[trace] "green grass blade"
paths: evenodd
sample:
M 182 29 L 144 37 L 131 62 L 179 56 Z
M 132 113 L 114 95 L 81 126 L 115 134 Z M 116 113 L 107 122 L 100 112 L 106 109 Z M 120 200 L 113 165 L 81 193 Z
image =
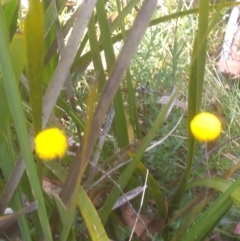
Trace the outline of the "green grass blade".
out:
M 139 123 L 138 114 L 136 103 L 135 93 L 133 89 L 132 79 L 129 68 L 128 68 L 126 72 L 126 78 L 127 92 L 129 107 L 129 116 L 132 127 L 134 131 L 135 136 L 137 139 L 141 139 L 141 137 L 142 137 Z M 124 42 L 126 38 L 126 33 L 125 29 L 124 18 L 125 17 L 127 12 L 131 10 L 130 6 L 134 7 L 138 1 L 134 0 L 127 4 L 127 5 L 122 11 L 121 6 L 121 4 L 119 0 L 117 0 L 118 15 L 117 18 L 110 27 L 116 23 L 114 22 L 120 22 L 121 30 L 122 33 L 124 37 Z M 110 30 L 111 32 L 111 27 Z M 130 135 L 129 138 L 130 140 Z
M 113 65 L 115 61 L 115 57 L 114 52 L 112 40 L 106 13 L 105 6 L 105 1 L 103 0 L 99 0 L 96 5 L 97 12 L 97 16 L 101 32 L 101 41 L 102 41 L 107 65 L 108 73 L 110 73 L 112 69 Z M 123 100 L 122 95 L 120 90 L 118 90 L 115 96 L 113 101 L 114 105 L 115 115 L 113 122 L 113 128 L 115 135 L 115 136 L 120 147 L 121 148 L 122 148 L 128 145 L 128 135 L 126 119 L 123 103 Z
M 210 198 L 206 196 L 204 199 L 199 200 L 199 201 L 184 217 L 181 221 L 181 223 L 177 229 L 174 233 L 170 241 L 176 241 L 180 240 L 183 235 L 189 230 L 189 228 L 192 224 L 197 215 L 198 215 L 207 204 L 207 203 Z
M 92 58 L 95 72 L 96 79 L 98 80 L 98 85 L 100 93 L 101 92 L 103 88 L 106 81 L 106 77 L 104 71 L 102 62 L 99 48 L 98 44 L 96 31 L 95 22 L 95 21 L 93 14 L 89 22 L 88 31 L 88 35 L 91 51 Z
M 130 120 L 134 130 L 136 137 L 136 138 L 140 140 L 142 137 L 139 121 L 138 116 L 137 105 L 135 96 L 135 92 L 133 88 L 132 80 L 129 69 L 126 73 L 127 89 L 128 98 L 129 108 L 129 114 Z
M 45 13 L 44 18 L 44 36 L 46 36 L 50 30 L 53 25 L 55 20 L 54 18 L 53 11 L 53 6 L 51 2 Z M 61 12 L 61 10 L 65 7 L 67 0 L 59 0 L 57 1 L 56 2 L 58 11 Z
M 1 55 L 0 62 L 3 75 L 3 80 L 8 100 L 9 105 L 17 135 L 22 153 L 26 166 L 30 181 L 32 185 L 32 189 L 34 197 L 38 202 L 38 213 L 45 238 L 50 241 L 52 240 L 50 229 L 48 223 L 48 219 L 45 207 L 40 184 L 38 178 L 36 168 L 32 154 L 31 147 L 29 140 L 26 124 L 21 104 L 21 100 L 14 73 L 10 57 L 9 49 L 9 45 L 7 39 L 6 29 L 3 14 L 3 10 L 0 4 L 0 36 L 1 34 L 0 43 L 0 49 Z
M 48 45 L 47 44 L 46 51 L 47 49 L 46 55 L 44 61 L 44 63 L 46 66 L 55 53 L 57 53 L 58 47 L 57 39 L 55 38 L 52 42 L 50 46 Z M 79 6 L 77 10 L 74 12 L 70 18 L 63 27 L 62 30 L 62 32 L 65 39 L 67 35 L 71 29 L 74 23 L 76 18 L 81 10 L 81 6 Z M 87 32 L 82 40 L 78 50 L 76 54 L 76 56 L 81 56 L 83 50 L 88 40 L 88 35 Z M 51 11 L 53 11 L 51 5 Z M 53 30 L 55 31 L 54 28 Z M 51 13 L 52 15 L 52 12 Z
M 191 188 L 197 186 L 203 186 L 213 188 L 220 191 L 224 193 L 232 184 L 230 181 L 224 179 L 216 178 L 212 178 L 208 180 L 206 179 L 204 179 L 195 181 L 188 185 L 188 188 Z M 237 206 L 238 205 L 240 208 L 240 188 L 236 188 L 230 195 L 233 200 Z
M 215 225 L 221 218 L 228 209 L 232 206 L 232 202 L 230 198 L 230 195 L 237 189 L 240 184 L 240 178 L 239 178 L 232 184 L 229 187 L 210 207 L 194 224 L 188 232 L 183 236 L 182 240 L 186 240 L 190 241 L 195 240 L 204 240 L 205 237 L 210 233 L 212 229 Z
M 42 89 L 43 77 L 43 70 L 44 48 L 44 43 L 43 38 L 44 34 L 43 25 L 43 3 L 37 0 L 35 1 L 30 1 L 30 6 L 25 21 L 25 27 L 24 32 L 26 48 L 27 64 L 27 69 L 29 84 L 30 96 L 30 100 L 32 112 L 32 118 L 35 134 L 37 134 L 42 128 L 42 99 L 43 93 Z
M 10 45 L 10 52 L 11 58 L 13 65 L 15 76 L 18 83 L 20 76 L 25 66 L 26 62 L 26 51 L 25 47 L 24 38 L 23 34 L 17 33 L 16 33 L 13 38 Z
M 5 129 L 10 116 L 10 112 L 8 103 L 7 98 L 4 87 L 3 79 L 0 71 L 0 111 L 1 115 L 0 122 L 0 141 L 1 139 Z
M 9 37 L 10 41 L 11 41 L 16 31 L 17 27 L 18 14 L 19 6 L 20 1 L 18 0 L 11 0 L 13 1 L 9 1 L 7 5 L 5 7 L 4 11 L 6 23 L 9 34 Z
M 97 212 L 91 201 L 85 192 L 81 187 L 78 198 L 78 202 L 77 204 L 80 211 L 83 217 L 88 229 L 92 241 L 99 241 L 99 240 L 103 241 L 107 241 L 109 240 L 104 228 L 103 225 L 100 220 Z
M 17 80 L 18 80 L 23 69 L 25 65 L 25 59 L 26 61 L 25 54 L 25 49 L 23 35 L 16 33 L 10 45 L 10 51 L 11 59 L 13 63 L 15 76 Z M 10 112 L 6 95 L 3 83 L 1 72 L 0 73 L 0 111 L 1 115 L 0 122 L 0 140 L 4 130 L 5 130 L 6 124 L 10 116 Z
M 73 231 L 71 227 L 72 227 L 72 222 L 74 221 L 73 219 L 70 223 L 67 217 L 72 216 L 74 219 L 75 209 L 68 210 L 64 205 L 59 197 L 60 196 L 55 195 L 53 196 L 57 207 L 58 211 L 60 215 L 61 221 L 63 225 L 62 231 L 60 239 L 62 241 L 66 240 L 70 240 L 72 241 L 76 240 L 76 238 Z M 67 229 L 70 229 L 69 235 L 68 232 L 68 231 L 65 233 L 64 229 L 65 230 L 69 230 Z M 65 226 L 67 226 L 67 228 L 65 229 Z
M 211 219 L 208 219 L 208 217 L 202 220 L 202 222 L 199 222 L 198 225 L 200 225 L 204 227 L 203 231 L 202 231 L 196 239 L 196 232 L 194 235 L 192 232 L 192 236 L 190 235 L 189 239 L 186 239 L 190 241 L 192 240 L 197 241 L 205 241 L 206 239 L 211 233 L 224 215 L 231 207 L 233 203 L 232 202 L 230 199 L 227 199 L 218 209 L 216 213 L 213 214 L 211 211 L 210 215 Z M 182 241 L 186 240 L 184 236 L 182 240 Z M 206 221 L 208 221 L 207 224 L 206 226 Z M 191 229 L 190 230 L 191 232 Z
M 209 8 L 210 1 L 206 0 L 204 1 L 199 1 L 199 15 L 198 22 L 199 20 L 198 31 L 198 41 L 197 62 L 197 86 L 196 107 L 196 113 L 200 112 L 202 99 L 203 84 L 204 80 L 205 66 L 206 59 L 207 45 L 207 36 L 208 28 Z
M 122 9 L 121 16 L 119 14 L 116 18 L 110 25 L 110 30 L 111 34 L 120 24 L 120 20 L 121 22 L 127 15 L 128 14 L 130 13 L 137 4 L 140 1 L 138 0 L 133 0 L 129 1 L 123 10 Z

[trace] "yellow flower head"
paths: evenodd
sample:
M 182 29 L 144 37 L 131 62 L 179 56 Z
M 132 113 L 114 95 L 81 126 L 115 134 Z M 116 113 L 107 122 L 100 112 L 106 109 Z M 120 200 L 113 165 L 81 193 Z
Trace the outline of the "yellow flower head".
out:
M 37 134 L 34 141 L 35 143 L 35 151 L 36 153 L 42 160 L 49 161 L 53 160 L 55 158 L 61 158 L 64 156 L 67 149 L 67 139 L 63 132 L 57 128 L 50 128 L 45 130 L 44 130 Z
M 196 115 L 193 119 L 190 124 L 191 131 L 193 135 L 197 140 L 206 142 L 215 140 L 220 134 L 221 130 L 221 123 L 219 119 L 216 116 L 212 114 L 207 112 L 203 112 Z

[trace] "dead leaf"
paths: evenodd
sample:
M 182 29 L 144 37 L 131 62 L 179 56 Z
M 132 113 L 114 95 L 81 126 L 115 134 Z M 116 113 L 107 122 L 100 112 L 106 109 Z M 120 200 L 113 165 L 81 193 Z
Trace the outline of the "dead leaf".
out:
M 46 177 L 44 177 L 42 182 L 43 188 L 47 194 L 48 193 L 50 195 L 54 193 L 59 193 L 61 189 L 59 186 L 59 183 Z
M 137 218 L 137 214 L 129 204 L 126 204 L 121 207 L 122 213 L 123 218 L 126 223 L 131 229 L 132 230 L 134 226 L 135 222 Z M 134 232 L 139 238 L 144 233 L 150 223 L 151 223 L 152 219 L 149 218 L 141 214 L 140 214 L 138 219 L 136 227 Z
M 156 232 L 161 233 L 162 230 L 164 226 L 164 221 L 158 218 L 156 218 L 156 219 L 145 216 L 147 215 L 140 214 L 138 218 L 138 220 L 137 217 L 137 213 L 130 204 L 126 204 L 121 207 L 121 209 L 123 218 L 126 223 L 130 228 L 132 230 L 134 226 L 137 218 L 137 222 L 134 232 L 140 239 L 140 240 L 145 241 L 151 240 L 150 236 L 155 234 Z
M 128 202 L 134 198 L 138 195 L 142 193 L 146 188 L 148 186 L 144 185 L 146 186 L 140 186 L 136 188 L 135 188 L 130 191 L 119 197 L 115 203 L 115 204 L 112 209 L 113 210 L 123 205 Z

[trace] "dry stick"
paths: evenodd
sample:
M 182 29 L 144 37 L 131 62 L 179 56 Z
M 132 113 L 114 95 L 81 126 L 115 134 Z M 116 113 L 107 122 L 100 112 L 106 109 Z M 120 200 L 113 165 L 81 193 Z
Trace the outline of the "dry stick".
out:
M 70 67 L 77 51 L 80 41 L 83 36 L 85 30 L 89 21 L 97 0 L 93 0 L 89 1 L 88 0 L 84 0 L 80 7 L 79 13 L 67 45 L 64 49 L 61 60 L 60 61 L 53 76 L 50 84 L 48 88 L 44 99 L 43 110 L 42 123 L 44 129 L 50 117 L 52 111 L 60 93 L 69 72 Z M 20 154 L 16 163 L 7 183 L 3 192 L 0 198 L 0 210 L 5 209 L 10 201 L 16 189 L 25 170 L 25 164 Z M 33 135 L 30 134 L 30 139 L 32 147 L 32 151 L 34 149 L 33 140 Z
M 106 85 L 102 93 L 100 100 L 93 118 L 93 124 L 91 127 L 89 138 L 84 138 L 82 143 L 79 148 L 68 175 L 61 192 L 60 196 L 63 202 L 67 206 L 69 206 L 73 198 L 76 194 L 84 172 L 94 147 L 97 139 L 99 135 L 99 131 L 101 127 L 102 123 L 114 97 L 121 82 L 123 76 L 133 56 L 150 21 L 153 11 L 155 10 L 157 1 L 155 0 L 146 0 L 143 5 L 137 16 L 131 29 L 124 45 L 113 68 L 112 72 Z
M 93 164 L 90 170 L 89 177 L 85 183 L 85 185 L 87 185 L 91 183 L 93 181 L 96 174 L 97 170 L 95 167 L 98 163 L 100 155 L 100 150 L 101 152 L 104 143 L 107 136 L 107 134 L 111 126 L 113 119 L 115 115 L 115 112 L 113 106 L 112 106 L 110 110 L 106 121 L 104 125 L 102 133 L 99 139 L 98 146 L 97 144 L 97 149 L 91 162 Z
M 55 20 L 56 33 L 56 37 L 58 44 L 60 55 L 60 59 L 65 47 L 64 38 L 62 30 L 59 22 L 57 8 L 55 0 L 52 0 L 53 12 Z M 76 112 L 76 104 L 75 102 L 73 88 L 72 83 L 72 79 L 70 74 L 70 70 L 69 70 L 66 81 L 65 86 L 66 84 L 66 90 L 68 98 L 70 102 L 70 104 L 73 110 Z M 79 141 L 81 141 L 81 132 L 79 126 L 76 126 Z

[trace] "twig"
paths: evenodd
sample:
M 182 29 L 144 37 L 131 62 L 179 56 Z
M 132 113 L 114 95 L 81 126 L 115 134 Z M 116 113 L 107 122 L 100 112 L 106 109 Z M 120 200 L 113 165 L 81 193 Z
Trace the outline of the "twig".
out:
M 92 182 L 94 178 L 97 171 L 95 167 L 96 166 L 97 166 L 99 159 L 102 148 L 110 128 L 114 117 L 115 116 L 115 112 L 113 106 L 112 106 L 109 112 L 106 122 L 105 122 L 101 136 L 100 136 L 96 151 L 93 158 L 91 162 L 93 164 L 90 170 L 90 172 L 88 180 L 87 179 L 86 184 L 88 184 Z

